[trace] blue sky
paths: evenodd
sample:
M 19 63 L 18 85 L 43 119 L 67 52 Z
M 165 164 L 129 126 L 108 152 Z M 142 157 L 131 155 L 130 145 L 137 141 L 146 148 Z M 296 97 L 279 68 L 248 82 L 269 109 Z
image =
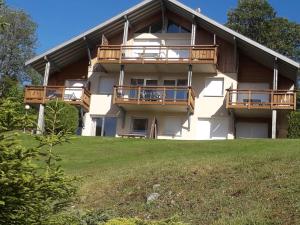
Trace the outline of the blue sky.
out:
M 29 13 L 34 21 L 38 24 L 37 37 L 38 35 L 37 52 L 38 54 L 43 52 L 91 28 L 95 26 L 142 1 L 140 0 L 62 0 L 5 0 L 10 7 L 22 9 Z M 221 23 L 226 23 L 227 12 L 230 8 L 234 8 L 237 4 L 237 0 L 181 0 L 181 2 L 193 8 L 201 7 L 201 12 L 211 18 Z M 285 17 L 300 24 L 300 0 L 270 0 L 271 5 L 275 8 L 279 16 Z

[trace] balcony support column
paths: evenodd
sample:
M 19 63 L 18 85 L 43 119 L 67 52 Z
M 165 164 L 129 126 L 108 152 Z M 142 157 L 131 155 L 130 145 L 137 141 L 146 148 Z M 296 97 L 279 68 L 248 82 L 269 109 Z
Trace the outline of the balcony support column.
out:
M 272 109 L 272 139 L 276 139 L 277 122 L 277 110 Z M 273 91 L 277 90 L 278 88 L 278 71 L 277 58 L 275 58 L 274 66 L 273 79 Z M 270 101 L 273 102 L 273 95 L 270 96 Z
M 127 17 L 128 16 L 123 17 L 125 18 L 124 28 L 123 39 L 123 45 L 126 45 L 128 39 L 129 27 L 129 21 Z
M 124 80 L 125 70 L 125 66 L 123 65 L 121 65 L 120 68 L 119 82 L 119 86 L 123 86 L 124 84 Z
M 192 46 L 195 45 L 196 35 L 197 25 L 196 24 L 195 17 L 193 20 L 191 32 L 191 44 Z
M 40 104 L 39 107 L 39 111 L 37 127 L 37 134 L 42 134 L 44 131 L 44 114 L 45 108 L 44 104 Z M 47 86 L 50 72 L 50 61 L 47 61 L 45 67 L 44 77 L 43 82 L 43 86 Z M 46 60 L 48 59 L 46 58 L 45 58 Z M 43 94 L 46 95 L 46 93 Z
M 188 86 L 191 87 L 192 85 L 192 72 L 193 74 L 192 69 L 192 65 L 189 65 L 188 76 Z

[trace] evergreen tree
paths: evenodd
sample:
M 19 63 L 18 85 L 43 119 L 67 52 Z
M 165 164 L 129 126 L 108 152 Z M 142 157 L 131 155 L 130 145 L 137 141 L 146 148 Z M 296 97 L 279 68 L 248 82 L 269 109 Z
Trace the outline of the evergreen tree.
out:
M 267 0 L 238 0 L 238 4 L 236 8 L 229 11 L 228 14 L 228 20 L 226 24 L 228 27 L 272 49 L 281 53 L 282 54 L 299 61 L 300 59 L 300 25 L 283 18 L 276 16 L 276 12 L 268 2 Z

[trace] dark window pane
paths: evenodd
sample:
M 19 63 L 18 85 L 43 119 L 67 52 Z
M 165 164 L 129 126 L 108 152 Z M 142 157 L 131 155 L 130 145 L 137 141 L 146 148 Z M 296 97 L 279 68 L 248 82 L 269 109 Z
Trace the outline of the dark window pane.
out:
M 165 99 L 168 100 L 174 100 L 175 96 L 175 90 L 166 90 L 166 94 Z M 164 86 L 172 86 L 172 87 L 176 86 L 176 81 L 174 80 L 164 80 Z
M 143 86 L 144 84 L 144 79 L 131 79 L 131 85 L 134 86 Z M 138 91 L 136 90 L 130 90 L 129 97 L 130 98 L 138 98 Z
M 176 99 L 179 100 L 186 100 L 187 98 L 187 90 L 178 90 L 176 94 Z M 188 81 L 185 79 L 181 79 L 177 81 L 177 86 L 183 87 L 181 86 L 187 86 Z
M 95 119 L 96 121 L 96 134 L 94 135 L 98 136 L 101 136 L 102 130 L 102 123 L 103 119 L 101 118 L 97 118 Z
M 145 133 L 147 129 L 148 123 L 148 119 L 133 119 L 133 130 L 134 132 Z
M 118 118 L 112 117 L 106 117 L 104 123 L 105 123 L 104 126 L 104 131 L 103 136 L 114 137 L 115 137 L 116 133 L 117 119 Z

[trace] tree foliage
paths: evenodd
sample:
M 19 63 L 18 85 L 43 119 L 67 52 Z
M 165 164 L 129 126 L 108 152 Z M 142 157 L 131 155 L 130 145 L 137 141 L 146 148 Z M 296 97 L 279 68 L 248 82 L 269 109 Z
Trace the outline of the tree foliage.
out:
M 19 130 L 24 129 L 32 129 L 36 127 L 36 123 L 35 122 L 37 117 L 36 110 L 32 108 L 26 111 L 23 102 L 23 92 L 22 88 L 18 86 L 13 86 L 6 94 L 6 98 L 0 98 L 0 132 L 7 131 Z
M 300 60 L 300 25 L 283 18 L 276 16 L 276 12 L 268 2 L 267 0 L 239 0 L 236 8 L 229 11 L 228 14 L 228 20 L 226 25 L 230 28 L 262 44 L 287 56 L 292 58 L 296 60 Z
M 57 121 L 54 119 L 52 128 L 47 135 L 37 137 L 39 144 L 37 148 L 25 148 L 18 143 L 15 138 L 15 134 L 0 134 L 0 224 L 32 225 L 37 224 L 41 225 L 48 224 L 52 217 L 63 210 L 69 205 L 76 191 L 76 187 L 73 178 L 67 177 L 58 163 L 60 159 L 54 148 L 55 146 L 69 141 L 69 135 L 64 132 L 56 133 L 56 129 Z M 54 109 L 53 114 L 60 113 Z
M 36 43 L 36 37 L 35 33 L 36 29 L 36 24 L 31 20 L 30 16 L 23 11 L 19 10 L 12 9 L 5 5 L 2 0 L 0 8 L 0 14 L 1 18 L 0 21 L 1 25 L 0 34 L 0 69 L 0 96 L 7 92 L 11 86 L 13 82 L 21 84 L 25 81 L 37 80 L 41 80 L 40 76 L 35 72 L 31 69 L 25 67 L 25 61 L 29 59 L 34 56 L 35 47 Z
M 288 119 L 288 125 L 289 123 L 288 132 L 288 138 L 292 138 L 292 139 L 296 138 L 300 138 L 300 112 L 294 111 L 296 112 L 291 112 Z
M 55 119 L 57 123 L 56 126 L 56 133 L 63 132 L 72 133 L 73 135 L 76 131 L 78 127 L 79 115 L 78 111 L 76 107 L 66 103 L 66 102 L 54 100 L 53 101 L 49 101 L 46 105 L 45 114 L 45 130 L 47 133 L 53 129 L 53 122 Z M 52 113 L 54 110 L 58 112 L 57 114 Z M 54 119 L 53 116 L 57 116 Z

